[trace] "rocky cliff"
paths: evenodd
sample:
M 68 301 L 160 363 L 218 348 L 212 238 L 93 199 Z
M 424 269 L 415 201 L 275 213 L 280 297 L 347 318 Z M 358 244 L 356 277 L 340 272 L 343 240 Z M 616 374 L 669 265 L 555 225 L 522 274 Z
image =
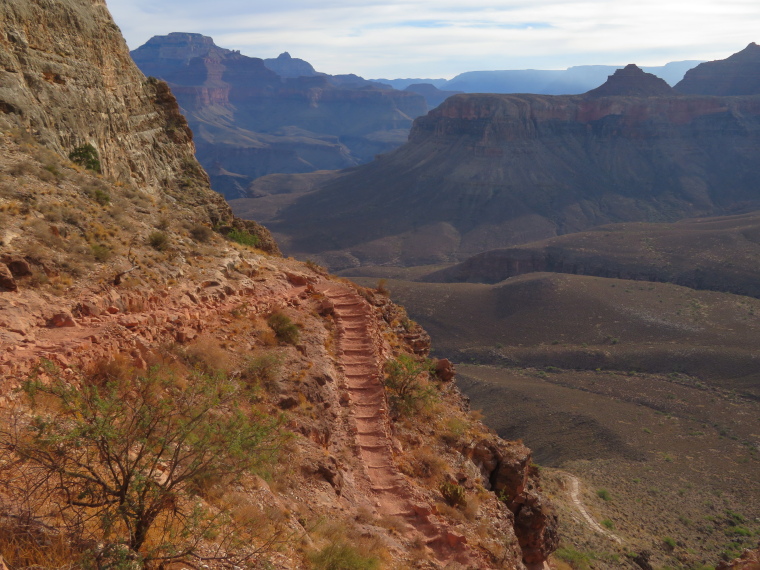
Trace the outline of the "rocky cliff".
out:
M 556 518 L 543 497 L 530 453 L 522 444 L 503 442 L 470 413 L 453 380 L 454 369 L 447 361 L 428 361 L 429 336 L 384 295 L 332 277 L 318 266 L 281 258 L 264 231 L 231 217 L 194 160 L 189 133 L 165 84 L 146 80 L 129 61 L 126 48 L 103 4 L 96 0 L 12 0 L 0 7 L 6 37 L 0 47 L 4 69 L 0 124 L 0 467 L 0 564 L 13 568 L 128 564 L 135 569 L 172 564 L 209 567 L 331 567 L 334 558 L 367 567 L 516 568 L 542 564 L 557 544 Z M 394 365 L 399 375 L 409 365 L 416 391 L 413 399 L 392 384 Z M 225 469 L 218 468 L 235 455 L 238 462 Z M 87 142 L 93 149 L 69 155 Z
M 760 100 L 754 97 L 660 96 L 557 97 L 532 95 L 458 95 L 416 120 L 407 145 L 365 166 L 343 173 L 283 212 L 272 228 L 291 239 L 284 242 L 291 252 L 349 251 L 334 263 L 341 264 L 372 262 L 418 264 L 455 259 L 464 255 L 577 231 L 605 223 L 630 220 L 665 221 L 689 216 L 728 213 L 760 206 L 757 185 L 759 177 Z M 313 219 L 328 220 L 330 232 L 315 223 Z
M 755 43 L 750 43 L 745 49 L 723 60 L 705 62 L 688 71 L 683 78 L 674 88 L 678 92 L 686 94 L 732 96 L 760 94 L 760 47 Z
M 167 36 L 157 36 L 132 52 L 132 57 L 144 72 L 166 80 L 171 86 L 197 137 L 198 159 L 211 174 L 213 187 L 230 198 L 244 197 L 250 181 L 270 173 L 296 173 L 345 168 L 369 161 L 377 154 L 394 149 L 405 141 L 413 119 L 427 111 L 424 99 L 418 94 L 385 88 L 356 76 L 331 76 L 314 72 L 308 63 L 283 55 L 276 59 L 266 61 L 214 46 L 212 39 L 198 34 L 174 33 Z
M 76 149 L 90 144 L 97 153 L 102 173 L 122 184 L 155 194 L 164 192 L 183 203 L 203 210 L 211 224 L 245 226 L 260 237 L 267 248 L 276 251 L 276 245 L 265 229 L 257 225 L 233 219 L 231 211 L 221 196 L 209 190 L 208 177 L 194 159 L 193 137 L 174 97 L 165 83 L 145 78 L 132 62 L 123 39 L 103 2 L 95 1 L 84 8 L 76 2 L 6 2 L 0 8 L 0 19 L 4 32 L 0 39 L 0 109 L 11 124 L 30 133 L 45 146 L 65 158 Z

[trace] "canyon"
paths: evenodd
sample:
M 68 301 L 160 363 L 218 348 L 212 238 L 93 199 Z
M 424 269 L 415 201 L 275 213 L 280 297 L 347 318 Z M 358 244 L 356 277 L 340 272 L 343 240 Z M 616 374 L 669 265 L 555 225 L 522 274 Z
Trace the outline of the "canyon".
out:
M 157 36 L 130 53 L 144 74 L 167 81 L 176 97 L 195 136 L 198 160 L 210 175 L 213 188 L 228 198 L 237 198 L 248 195 L 250 183 L 257 178 L 272 173 L 297 173 L 346 168 L 368 162 L 376 155 L 392 150 L 405 142 L 412 120 L 428 111 L 425 99 L 415 92 L 394 90 L 352 75 L 332 76 L 316 72 L 310 64 L 286 54 L 267 60 L 247 56 L 216 46 L 211 38 L 192 33 L 172 33 L 166 36 Z

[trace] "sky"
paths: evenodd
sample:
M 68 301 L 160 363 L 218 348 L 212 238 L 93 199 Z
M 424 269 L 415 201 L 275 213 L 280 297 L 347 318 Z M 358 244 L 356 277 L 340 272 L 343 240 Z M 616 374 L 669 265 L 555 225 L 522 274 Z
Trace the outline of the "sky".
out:
M 131 49 L 139 47 L 151 37 L 176 32 L 193 32 L 211 36 L 220 47 L 239 50 L 246 56 L 272 58 L 285 51 L 312 64 L 319 71 L 331 74 L 355 73 L 366 78 L 450 78 L 464 71 L 512 69 L 563 69 L 575 65 L 601 64 L 610 65 L 662 65 L 670 61 L 723 59 L 754 42 L 760 42 L 760 2 L 756 0 L 534 0 L 532 0 L 214 0 L 106 0 Z

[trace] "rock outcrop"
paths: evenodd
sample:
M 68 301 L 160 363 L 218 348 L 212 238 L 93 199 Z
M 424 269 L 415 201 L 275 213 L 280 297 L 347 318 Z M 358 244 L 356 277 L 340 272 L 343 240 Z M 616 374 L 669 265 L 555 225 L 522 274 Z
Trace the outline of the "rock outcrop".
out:
M 63 0 L 54 2 L 32 1 L 8 1 L 0 5 L 0 24 L 4 32 L 0 40 L 0 109 L 6 119 L 19 128 L 29 132 L 46 147 L 66 158 L 76 149 L 88 144 L 95 148 L 103 174 L 123 184 L 156 194 L 164 192 L 181 202 L 204 211 L 211 225 L 244 227 L 260 236 L 263 246 L 275 252 L 277 246 L 263 227 L 236 219 L 221 196 L 209 190 L 208 177 L 195 160 L 192 134 L 171 92 L 165 83 L 144 76 L 131 60 L 126 44 L 103 2 L 99 0 Z
M 760 94 L 760 46 L 753 42 L 748 45 L 745 49 L 723 60 L 705 62 L 688 71 L 680 82 L 675 85 L 674 89 L 682 94 L 701 95 L 736 96 Z
M 586 97 L 627 96 L 640 97 L 665 96 L 673 94 L 673 89 L 662 79 L 653 74 L 645 72 L 634 64 L 629 64 L 624 68 L 616 70 L 613 75 L 609 76 L 607 81 L 602 85 L 585 93 Z
M 146 74 L 160 77 L 170 84 L 196 136 L 199 162 L 210 172 L 213 188 L 230 198 L 245 196 L 248 185 L 256 178 L 272 173 L 298 173 L 351 167 L 371 160 L 376 154 L 389 151 L 404 143 L 413 119 L 427 111 L 425 100 L 416 93 L 393 90 L 351 75 L 337 76 L 316 73 L 308 63 L 283 54 L 277 59 L 264 61 L 216 46 L 212 39 L 198 34 L 174 33 L 167 36 L 157 36 L 132 52 L 135 62 Z

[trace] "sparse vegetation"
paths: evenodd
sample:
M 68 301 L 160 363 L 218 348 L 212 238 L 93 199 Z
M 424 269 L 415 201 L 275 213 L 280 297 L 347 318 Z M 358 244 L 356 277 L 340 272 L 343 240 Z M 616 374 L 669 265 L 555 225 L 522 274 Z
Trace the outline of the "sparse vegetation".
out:
M 274 333 L 279 341 L 294 345 L 298 344 L 300 337 L 300 331 L 298 327 L 288 316 L 283 313 L 278 311 L 270 315 L 267 320 L 267 323 Z
M 273 460 L 280 445 L 279 420 L 262 417 L 250 409 L 244 387 L 224 376 L 212 376 L 195 371 L 178 378 L 169 368 L 154 368 L 142 374 L 123 367 L 104 368 L 78 384 L 65 380 L 53 365 L 46 363 L 22 387 L 32 411 L 30 417 L 17 413 L 6 420 L 0 439 L 4 463 L 11 461 L 25 470 L 26 477 L 14 482 L 15 505 L 44 500 L 74 543 L 101 543 L 100 549 L 86 551 L 100 566 L 127 557 L 145 562 L 180 558 L 192 554 L 206 535 L 227 536 L 221 541 L 236 554 L 223 555 L 223 559 L 241 560 L 251 555 L 251 549 L 237 543 L 234 534 L 224 535 L 230 522 L 190 497 L 198 482 L 213 478 L 231 482 Z
M 147 239 L 148 244 L 154 249 L 158 251 L 166 251 L 169 247 L 170 242 L 169 237 L 165 232 L 160 231 L 156 231 L 150 233 Z
M 598 489 L 596 493 L 598 497 L 605 501 L 611 501 L 612 497 L 610 493 L 605 489 Z
M 239 244 L 252 247 L 258 247 L 260 241 L 258 237 L 245 231 L 234 229 L 227 234 L 227 238 Z
M 447 503 L 452 506 L 465 506 L 467 502 L 464 488 L 462 486 L 452 482 L 444 481 L 439 488 L 440 491 Z
M 89 143 L 85 144 L 75 148 L 69 155 L 69 159 L 73 162 L 89 170 L 92 170 L 99 173 L 101 172 L 101 165 L 97 151 L 93 145 Z
M 413 413 L 418 411 L 433 398 L 434 393 L 428 383 L 428 379 L 431 369 L 431 361 L 427 359 L 419 361 L 408 355 L 401 354 L 398 358 L 385 362 L 385 386 L 388 392 L 389 402 L 395 413 L 403 415 Z
M 314 570 L 374 570 L 380 568 L 380 560 L 374 557 L 362 555 L 356 548 L 348 544 L 343 543 L 329 544 L 317 553 L 311 556 L 311 560 L 313 564 Z

